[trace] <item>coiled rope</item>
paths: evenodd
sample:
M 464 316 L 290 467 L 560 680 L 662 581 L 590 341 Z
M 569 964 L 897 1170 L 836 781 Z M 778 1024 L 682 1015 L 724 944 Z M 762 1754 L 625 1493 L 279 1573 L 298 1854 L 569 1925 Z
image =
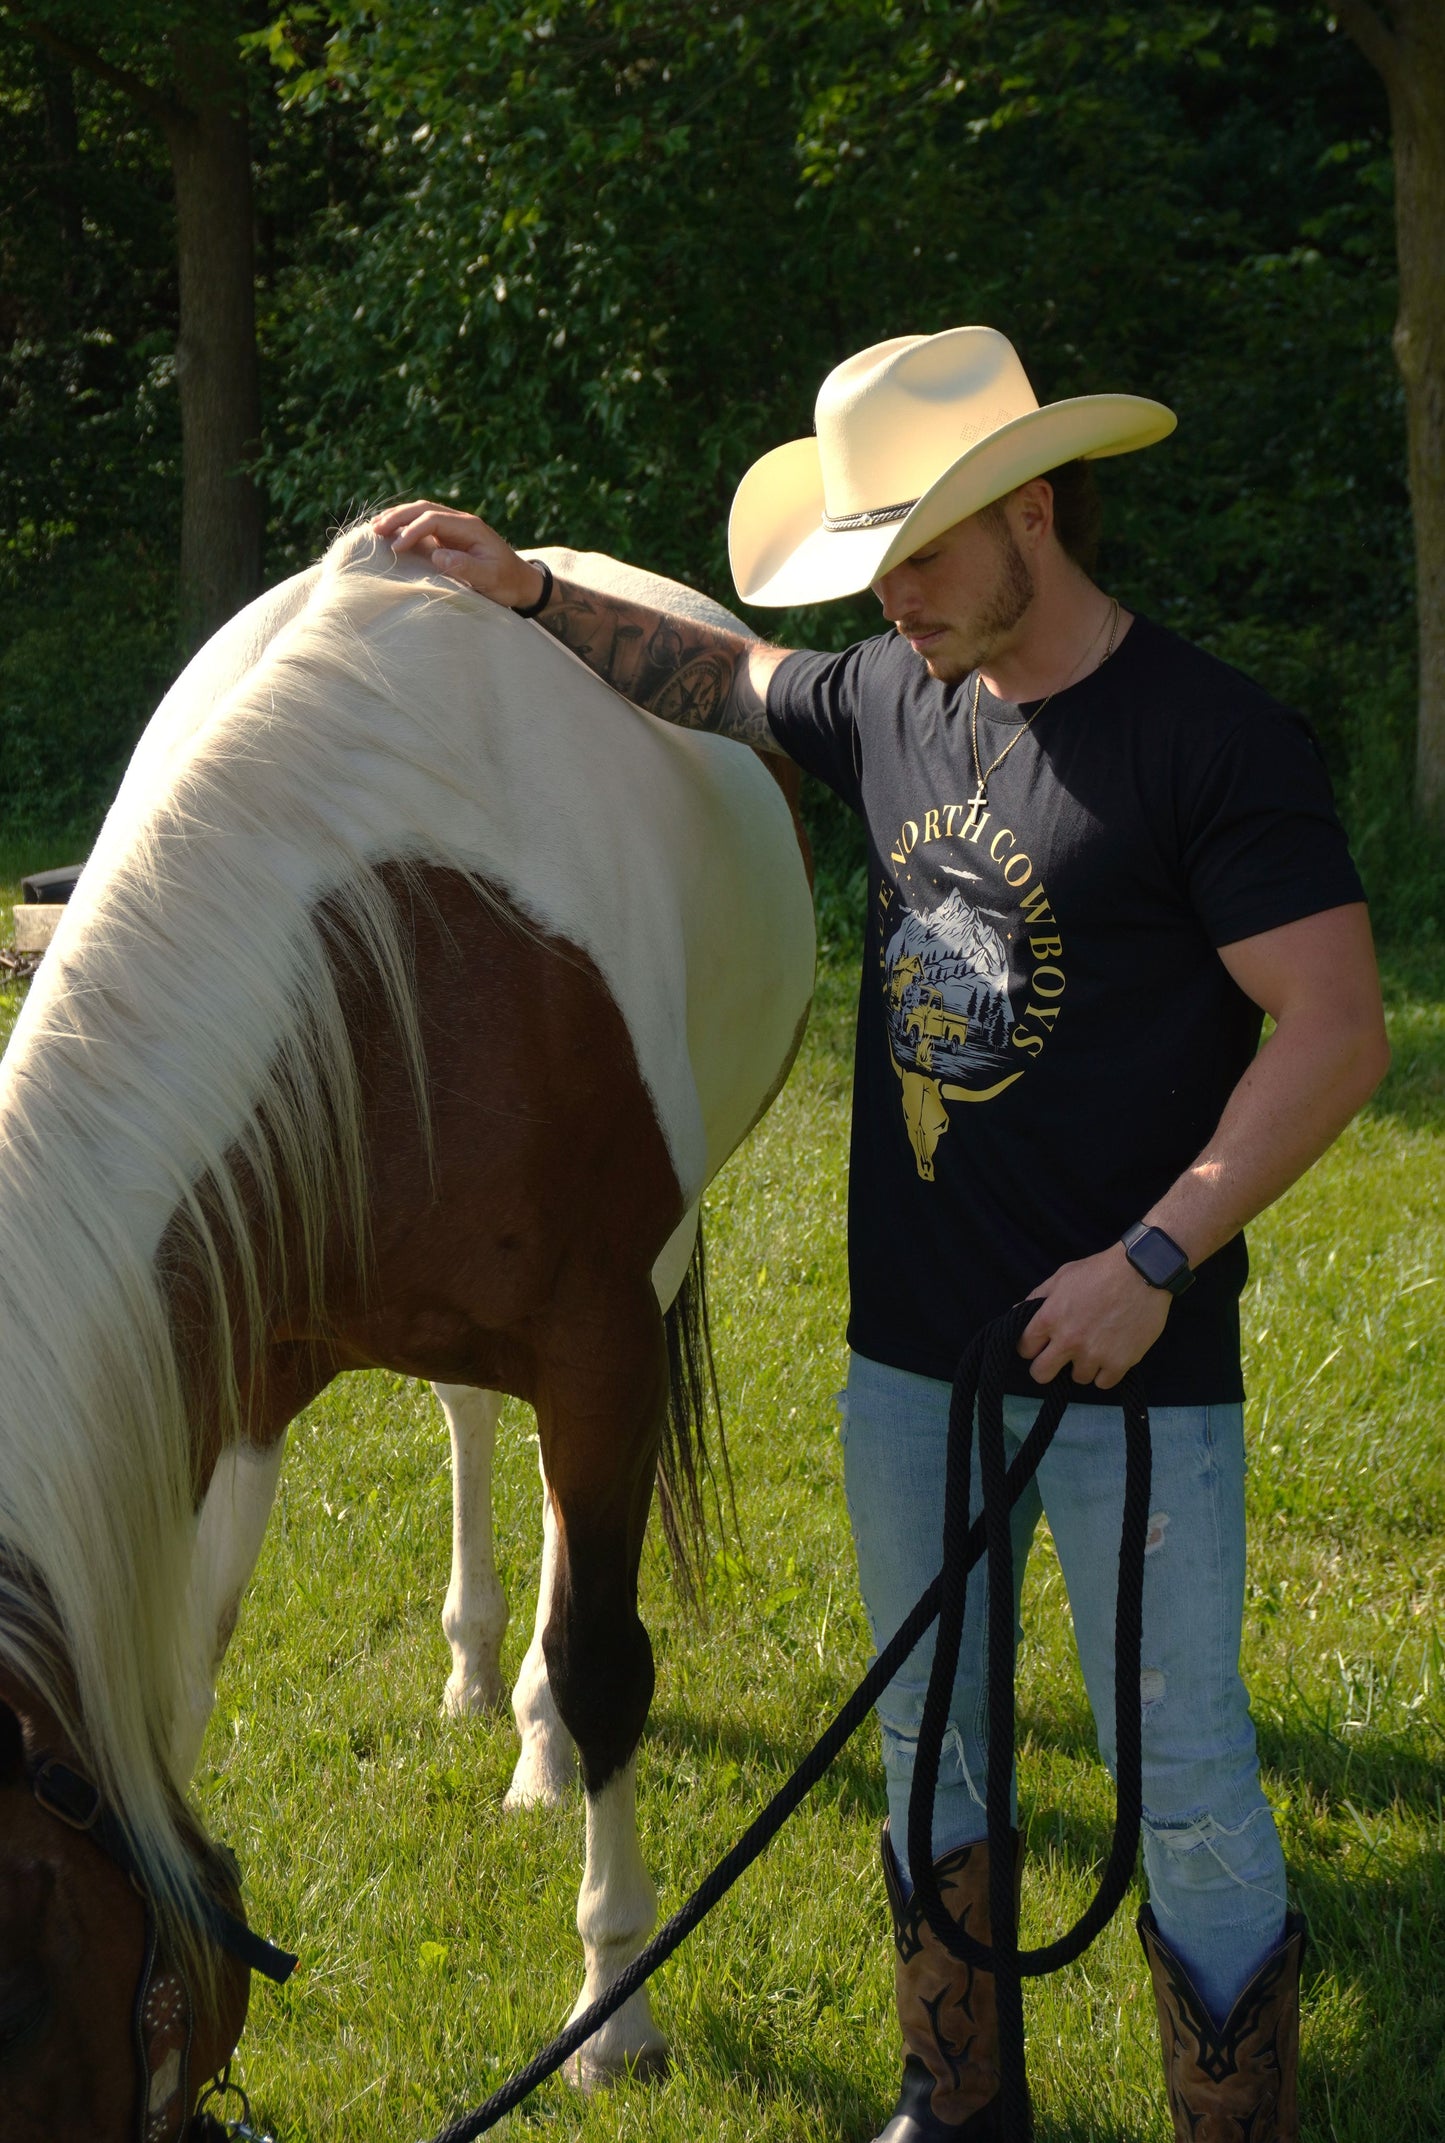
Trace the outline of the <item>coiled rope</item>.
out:
M 1035 1305 L 1023 1304 L 975 1337 L 960 1363 L 950 1406 L 939 1627 L 920 1731 L 909 1810 L 908 1847 L 916 1894 L 935 1936 L 952 1955 L 994 1975 L 999 2032 L 1002 2133 L 1007 2143 L 1029 2143 L 1032 2131 L 1024 2052 L 1022 1978 L 1048 1975 L 1080 1957 L 1117 1911 L 1134 1871 L 1142 1809 L 1140 1686 L 1143 1594 L 1151 1472 L 1150 1424 L 1137 1377 L 1131 1371 L 1115 1389 L 1124 1416 L 1126 1467 L 1115 1618 L 1116 1817 L 1110 1851 L 1093 1900 L 1067 1934 L 1027 1953 L 1019 1951 L 1011 1802 L 1015 1748 L 1015 1686 L 1012 1506 L 1045 1453 L 1070 1400 L 1100 1396 L 1062 1376 L 1052 1383 L 1015 1463 L 1004 1472 L 1004 1382 L 1016 1342 Z M 981 1525 L 988 1562 L 988 1740 L 986 1796 L 992 1946 L 981 1945 L 951 1916 L 941 1896 L 933 1864 L 932 1817 L 939 1764 L 963 1630 L 969 1573 L 978 1559 L 975 1538 Z M 982 1517 L 969 1528 L 969 1502 L 975 1416 L 978 1424 Z
M 1009 1515 L 1038 1468 L 1068 1403 L 1100 1395 L 1062 1375 L 1047 1388 L 1041 1410 L 1014 1461 L 1004 1464 L 1003 1383 L 1037 1303 L 1026 1301 L 983 1329 L 964 1352 L 954 1383 L 950 1411 L 942 1568 L 806 1757 L 709 1875 L 603 1994 L 481 2105 L 440 2130 L 431 2143 L 474 2143 L 559 2068 L 645 1983 L 766 1848 L 852 1736 L 936 1617 L 940 1624 L 918 1752 L 910 1810 L 909 1851 L 920 1901 L 937 1937 L 951 1953 L 995 1974 L 999 2012 L 1002 2110 L 1008 2143 L 1027 2143 L 1031 2130 L 1023 2044 L 1021 1978 L 1049 1972 L 1078 1957 L 1116 1911 L 1134 1868 L 1141 1808 L 1139 1683 L 1142 1599 L 1150 1469 L 1148 1416 L 1132 1374 L 1116 1388 L 1126 1418 L 1127 1462 L 1116 1630 L 1116 1709 L 1118 1810 L 1112 1847 L 1095 1899 L 1069 1934 L 1036 1951 L 1018 1951 L 1011 1831 L 1014 1711 L 1012 1551 Z M 986 1798 L 990 1847 L 991 1949 L 977 1944 L 948 1913 L 933 1877 L 931 1833 L 933 1796 L 964 1617 L 968 1573 L 987 1551 L 989 1562 L 989 1748 Z M 968 1509 L 974 1413 L 979 1417 L 983 1510 L 970 1526 Z

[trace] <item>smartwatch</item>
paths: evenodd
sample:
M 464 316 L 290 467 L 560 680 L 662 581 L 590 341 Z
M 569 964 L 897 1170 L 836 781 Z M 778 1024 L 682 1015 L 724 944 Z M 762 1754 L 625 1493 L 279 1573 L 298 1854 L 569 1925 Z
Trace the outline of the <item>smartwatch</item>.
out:
M 1192 1285 L 1196 1276 L 1190 1266 L 1186 1253 L 1163 1229 L 1140 1221 L 1127 1229 L 1121 1239 L 1128 1261 L 1150 1286 L 1166 1290 L 1173 1296 L 1179 1296 Z

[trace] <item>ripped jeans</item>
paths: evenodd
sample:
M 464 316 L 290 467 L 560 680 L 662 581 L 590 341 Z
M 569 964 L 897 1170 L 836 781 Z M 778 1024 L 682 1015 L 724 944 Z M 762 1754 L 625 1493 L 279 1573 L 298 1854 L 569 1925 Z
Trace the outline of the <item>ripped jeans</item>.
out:
M 1161 1932 L 1219 2021 L 1283 1935 L 1285 1865 L 1273 1818 L 1260 1786 L 1254 1731 L 1238 1667 L 1244 1595 L 1243 1408 L 1231 1405 L 1152 1408 L 1153 1460 L 1143 1618 L 1143 1849 L 1150 1901 Z M 842 1406 L 846 1488 L 865 1606 L 876 1647 L 890 1637 L 940 1564 L 950 1387 L 854 1354 Z M 1125 1463 L 1122 1411 L 1103 1403 L 1069 1406 L 1037 1475 L 1013 1513 L 1016 1630 L 1025 1559 L 1041 1512 L 1047 1513 L 1070 1601 L 1078 1650 L 1104 1762 L 1113 1770 L 1115 1602 Z M 940 1770 L 933 1837 L 935 1858 L 985 1835 L 987 1559 L 970 1576 L 967 1614 Z M 907 1883 L 907 1802 L 934 1643 L 930 1630 L 879 1702 L 893 1848 Z M 1006 1453 L 1013 1459 L 1038 1410 L 1028 1398 L 1005 1399 Z M 981 1507 L 976 1439 L 971 1509 Z

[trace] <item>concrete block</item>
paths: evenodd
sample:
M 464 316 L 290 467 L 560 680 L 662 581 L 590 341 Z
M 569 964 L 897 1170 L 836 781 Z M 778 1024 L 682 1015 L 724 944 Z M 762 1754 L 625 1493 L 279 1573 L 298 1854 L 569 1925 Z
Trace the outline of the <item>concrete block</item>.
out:
M 19 953 L 41 953 L 48 947 L 59 923 L 66 911 L 63 903 L 27 903 L 14 906 L 15 950 Z

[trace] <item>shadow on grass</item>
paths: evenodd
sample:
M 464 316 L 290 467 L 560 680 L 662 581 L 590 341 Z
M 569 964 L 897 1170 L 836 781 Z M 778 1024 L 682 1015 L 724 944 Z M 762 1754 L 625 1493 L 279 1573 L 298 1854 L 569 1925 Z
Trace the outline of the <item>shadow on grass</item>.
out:
M 1020 1821 L 1026 1848 L 1025 1866 L 1049 1856 L 1089 1891 L 1095 1889 L 1111 1849 L 1113 1837 L 1113 1813 L 1096 1817 L 1061 1807 L 1052 1796 L 1031 1800 L 1025 1789 L 1020 1801 Z M 1054 1939 L 1066 1929 L 1056 1913 L 1050 1913 L 1048 1930 L 1028 1938 L 1035 1944 Z
M 694 2013 L 694 2024 L 720 2074 L 735 2080 L 744 2078 L 763 2107 L 781 2102 L 806 2107 L 812 2132 L 845 2143 L 870 2143 L 890 2109 L 878 2105 L 860 2085 L 856 2071 L 812 2053 L 805 2057 L 794 2054 L 780 2038 L 777 2022 L 735 2002 L 700 2000 Z
M 1058 1718 L 1021 1710 L 1019 1718 L 1023 1819 L 1030 1844 L 1037 1853 L 1051 1849 L 1084 1880 L 1106 1860 L 1112 1843 L 1112 1814 L 1092 1815 L 1062 1805 L 1053 1791 L 1030 1792 L 1030 1755 L 1046 1749 L 1050 1758 L 1082 1761 L 1108 1787 L 1087 1710 L 1061 1723 Z M 738 1824 L 741 1829 L 801 1762 L 810 1743 L 787 1741 L 749 1725 L 693 1720 L 689 1715 L 658 1705 L 649 1716 L 644 1743 L 699 1766 L 702 1781 L 731 1763 L 773 1773 L 772 1780 L 758 1776 L 749 1782 L 753 1795 L 739 1788 Z M 843 1751 L 810 1795 L 810 1802 L 836 1805 L 842 1813 L 876 1825 L 887 1815 L 887 1799 L 881 1766 L 851 1745 Z
M 1045 1704 L 1036 1693 L 1021 1695 L 1017 1713 L 1016 1746 L 1023 1748 L 1031 1741 L 1054 1756 L 1093 1765 L 1099 1765 L 1097 1737 L 1091 1710 L 1083 1694 L 1064 1683 L 1051 1691 Z
M 1138 2130 L 1132 2125 L 1124 2127 L 1107 2114 L 1071 2113 L 1063 2114 L 1040 2111 L 1035 2114 L 1034 2143 L 1138 2143 Z M 1156 2132 L 1165 2134 L 1163 2111 L 1164 2094 L 1161 2082 L 1158 2094 L 1161 2124 Z
M 644 1739 L 655 1748 L 698 1761 L 703 1778 L 732 1762 L 740 1768 L 752 1763 L 776 1773 L 775 1785 L 756 1782 L 764 1797 L 781 1784 L 802 1761 L 812 1744 L 810 1740 L 783 1740 L 756 1727 L 738 1722 L 720 1722 L 712 1715 L 703 1720 L 664 1704 L 655 1704 L 649 1714 Z M 810 1797 L 813 1802 L 830 1801 L 878 1822 L 887 1811 L 881 1768 L 854 1741 L 841 1752 Z
M 1336 1801 L 1348 1799 L 1367 1812 L 1383 1815 L 1396 1811 L 1419 1818 L 1436 1818 L 1445 1757 L 1437 1739 L 1424 1733 L 1407 1741 L 1398 1736 L 1351 1735 L 1348 1740 L 1331 1731 L 1327 1723 L 1269 1720 L 1257 1721 L 1257 1740 L 1262 1764 L 1288 1781 L 1298 1781 L 1318 1796 Z
M 1387 2135 L 1393 2143 L 1439 2143 L 1445 2099 L 1445 1954 L 1438 1935 L 1445 1908 L 1445 1855 L 1437 1850 L 1415 1857 L 1407 1870 L 1379 1873 L 1314 1858 L 1301 1870 L 1296 1891 L 1311 1927 L 1303 1990 L 1306 2017 L 1316 2008 L 1321 2024 L 1302 2066 L 1301 2085 L 1305 2133 L 1339 2138 L 1339 2143 L 1373 2143 Z

